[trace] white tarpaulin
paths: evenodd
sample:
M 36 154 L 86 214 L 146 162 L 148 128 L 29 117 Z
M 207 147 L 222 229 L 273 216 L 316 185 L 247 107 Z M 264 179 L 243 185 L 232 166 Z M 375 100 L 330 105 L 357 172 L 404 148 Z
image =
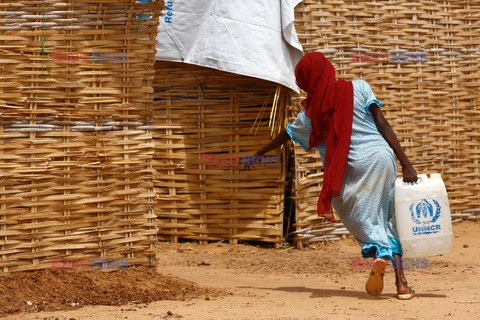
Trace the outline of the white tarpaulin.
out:
M 297 91 L 294 75 L 294 67 L 303 54 L 294 26 L 294 7 L 302 0 L 165 0 L 165 15 L 161 17 L 156 48 L 156 60 L 176 61 L 199 65 L 267 80 L 282 84 Z

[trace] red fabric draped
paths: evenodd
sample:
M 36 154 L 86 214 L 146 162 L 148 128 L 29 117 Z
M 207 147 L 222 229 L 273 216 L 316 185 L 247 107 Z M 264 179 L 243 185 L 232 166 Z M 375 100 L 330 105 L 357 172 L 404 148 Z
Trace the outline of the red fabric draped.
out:
M 352 130 L 353 108 L 353 85 L 351 81 L 335 80 L 335 70 L 332 64 L 320 52 L 312 52 L 304 55 L 295 68 L 295 75 L 298 86 L 307 93 L 307 98 L 302 102 L 307 116 L 312 120 L 312 131 L 309 138 L 309 149 L 318 145 L 326 143 L 326 150 L 324 162 L 324 176 L 322 189 L 318 200 L 317 209 L 319 215 L 324 217 L 330 221 L 334 221 L 333 212 L 331 206 L 331 199 L 340 195 L 347 161 Z

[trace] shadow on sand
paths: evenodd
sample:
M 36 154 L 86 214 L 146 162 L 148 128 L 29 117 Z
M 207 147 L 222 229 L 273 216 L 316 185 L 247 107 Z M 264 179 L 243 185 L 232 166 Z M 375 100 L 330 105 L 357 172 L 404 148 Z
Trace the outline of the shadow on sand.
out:
M 367 292 L 354 290 L 344 289 L 322 289 L 302 287 L 286 287 L 268 288 L 262 287 L 242 286 L 238 286 L 238 288 L 253 289 L 267 290 L 276 291 L 281 291 L 291 293 L 311 293 L 310 298 L 320 298 L 337 296 L 342 297 L 352 297 L 365 300 L 383 300 L 392 298 L 397 299 L 396 293 L 384 293 L 380 296 L 371 296 L 366 293 Z M 414 298 L 446 298 L 447 296 L 443 294 L 421 293 L 416 293 Z

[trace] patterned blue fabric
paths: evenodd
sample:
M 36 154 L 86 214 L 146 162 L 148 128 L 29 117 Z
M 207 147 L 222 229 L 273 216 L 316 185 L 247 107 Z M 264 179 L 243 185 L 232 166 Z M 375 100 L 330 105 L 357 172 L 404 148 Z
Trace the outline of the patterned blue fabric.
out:
M 369 84 L 363 80 L 354 80 L 354 110 L 351 141 L 346 170 L 340 196 L 332 199 L 332 204 L 345 226 L 362 247 L 362 256 L 366 258 L 371 257 L 383 257 L 393 261 L 393 254 L 403 254 L 396 229 L 394 215 L 394 185 L 397 170 L 394 152 L 377 129 L 369 107 L 373 103 L 380 107 L 383 105 L 375 96 Z M 294 122 L 288 124 L 286 130 L 290 137 L 304 149 L 308 149 L 311 126 L 311 121 L 302 109 Z M 325 154 L 325 145 L 320 145 L 315 147 L 320 153 L 323 161 Z

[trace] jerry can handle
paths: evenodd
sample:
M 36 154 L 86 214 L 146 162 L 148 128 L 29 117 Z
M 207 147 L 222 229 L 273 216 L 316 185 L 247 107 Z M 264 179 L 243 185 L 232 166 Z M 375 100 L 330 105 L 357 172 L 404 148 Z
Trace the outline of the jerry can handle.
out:
M 401 179 L 403 185 L 415 185 L 424 182 L 428 180 L 428 178 L 427 174 L 419 174 L 421 175 L 417 175 L 418 180 L 416 181 L 418 182 L 405 182 L 403 181 L 403 177 L 398 179 Z

